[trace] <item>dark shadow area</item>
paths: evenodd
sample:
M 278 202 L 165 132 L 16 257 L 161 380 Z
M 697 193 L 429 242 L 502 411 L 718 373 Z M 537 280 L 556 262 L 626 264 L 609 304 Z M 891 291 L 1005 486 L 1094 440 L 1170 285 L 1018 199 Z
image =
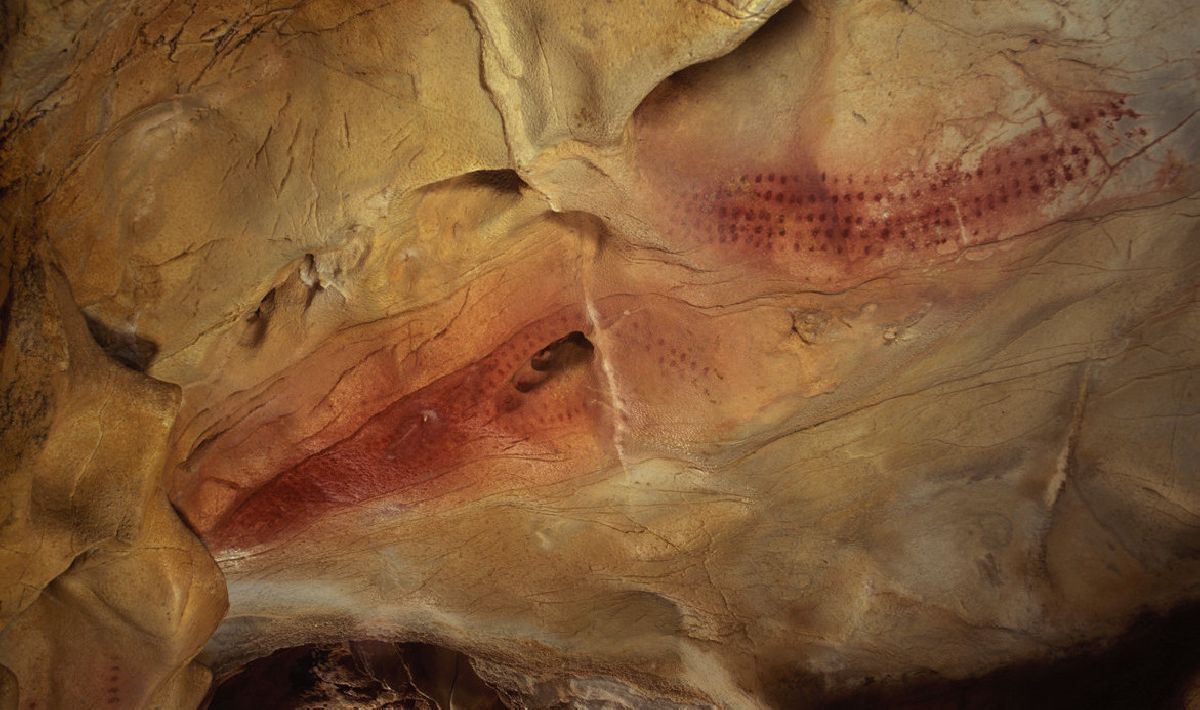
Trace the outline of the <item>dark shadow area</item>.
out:
M 158 352 L 158 345 L 151 340 L 138 336 L 134 333 L 112 328 L 85 313 L 85 317 L 90 333 L 97 344 L 111 357 L 129 368 L 139 371 L 145 371 Z
M 586 364 L 591 360 L 594 352 L 594 346 L 581 331 L 572 331 L 565 336 L 551 343 L 533 355 L 530 359 L 529 365 L 518 370 L 513 377 L 513 386 L 518 392 L 527 393 L 540 387 L 552 379 L 558 374 Z
M 880 708 L 895 710 L 1181 710 L 1188 708 L 1186 695 L 1200 672 L 1200 603 L 1184 606 L 1164 615 L 1142 615 L 1126 633 L 1109 644 L 1080 647 L 1057 659 L 1010 666 L 977 678 L 953 681 L 928 679 L 900 683 L 880 682 L 837 699 L 826 699 L 815 706 L 831 710 L 862 710 Z
M 1108 644 L 1079 647 L 1058 658 L 1007 667 L 981 677 L 959 680 L 924 678 L 877 682 L 834 697 L 822 689 L 821 679 L 809 676 L 778 683 L 765 704 L 784 710 L 1077 710 L 1190 710 L 1188 694 L 1200 673 L 1200 602 L 1162 615 L 1144 615 L 1122 636 Z M 453 650 L 428 644 L 359 641 L 284 649 L 250 663 L 218 685 L 207 707 L 216 710 L 270 710 L 303 707 L 375 707 L 494 710 L 505 707 L 499 693 L 476 675 L 467 656 Z
M 491 188 L 498 192 L 509 193 L 520 193 L 522 189 L 526 187 L 525 183 L 515 171 L 506 169 L 498 170 L 483 170 L 467 173 L 461 177 L 461 183 L 465 185 L 473 185 Z
M 10 272 L 10 279 L 1 301 L 0 299 L 0 347 L 3 347 L 7 342 L 9 329 L 12 316 L 12 305 L 14 296 L 15 286 L 11 279 L 11 270 Z
M 259 347 L 266 337 L 270 319 L 275 310 L 276 300 L 276 288 L 271 288 L 263 297 L 255 311 L 246 317 L 241 336 L 239 340 L 240 344 L 247 347 Z
M 221 682 L 210 695 L 206 708 L 213 710 L 266 710 L 325 707 L 356 707 L 443 710 L 501 710 L 505 707 L 498 694 L 476 674 L 466 656 L 451 649 L 426 644 L 373 641 L 350 641 L 345 643 L 287 648 L 251 662 Z

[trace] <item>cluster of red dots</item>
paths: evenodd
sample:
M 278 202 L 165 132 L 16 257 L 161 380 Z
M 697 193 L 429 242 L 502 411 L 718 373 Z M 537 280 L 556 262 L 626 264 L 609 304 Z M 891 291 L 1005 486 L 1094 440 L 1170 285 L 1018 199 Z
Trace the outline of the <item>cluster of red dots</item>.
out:
M 120 696 L 118 686 L 120 668 L 118 664 L 114 663 L 109 666 L 105 680 L 107 681 L 105 694 L 106 692 L 105 700 L 106 704 L 114 706 L 120 704 Z
M 704 357 L 684 344 L 698 342 L 690 331 L 679 333 L 674 338 L 664 334 L 660 325 L 643 324 L 636 318 L 631 318 L 621 334 L 622 345 L 635 351 L 641 350 L 648 361 L 654 363 L 661 376 L 678 378 L 687 383 L 712 402 L 716 403 L 711 388 L 715 382 L 724 378 L 716 367 L 706 361 Z
M 800 254 L 854 260 L 877 257 L 891 251 L 916 251 L 946 244 L 998 240 L 1020 230 L 1034 228 L 1043 217 L 1038 208 L 1050 204 L 1071 187 L 1083 191 L 1108 169 L 1103 159 L 1104 128 L 1112 129 L 1116 121 L 1138 116 L 1118 100 L 1109 105 L 1070 117 L 1054 128 L 1032 130 L 1003 146 L 989 149 L 968 167 L 963 162 L 879 175 L 859 175 L 829 171 L 767 171 L 748 173 L 682 191 L 674 202 L 668 233 L 675 237 L 750 251 Z

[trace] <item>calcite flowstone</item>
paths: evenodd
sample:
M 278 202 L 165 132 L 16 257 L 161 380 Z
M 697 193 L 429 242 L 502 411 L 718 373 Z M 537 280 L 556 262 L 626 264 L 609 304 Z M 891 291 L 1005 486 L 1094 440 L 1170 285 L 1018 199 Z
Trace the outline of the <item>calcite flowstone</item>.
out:
M 7 520 L 1 528 L 2 617 L 0 691 L 26 702 L 180 706 L 200 702 L 207 680 L 194 655 L 224 679 L 252 659 L 297 646 L 331 687 L 362 671 L 379 704 L 439 702 L 415 677 L 386 681 L 415 648 L 471 665 L 470 676 L 511 706 L 806 707 L 878 681 L 974 676 L 1117 636 L 1138 617 L 1195 601 L 1200 584 L 1200 353 L 1197 86 L 1194 43 L 1200 12 L 1187 0 L 1145 2 L 631 1 L 189 3 L 22 5 L 6 32 L 1 205 L 10 219 L 4 314 Z M 283 661 L 232 679 L 221 699 Z

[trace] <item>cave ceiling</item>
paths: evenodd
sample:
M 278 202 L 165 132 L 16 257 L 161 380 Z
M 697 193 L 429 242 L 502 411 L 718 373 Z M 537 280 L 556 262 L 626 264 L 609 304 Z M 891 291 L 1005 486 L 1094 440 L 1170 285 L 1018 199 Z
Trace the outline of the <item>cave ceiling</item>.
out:
M 945 707 L 984 707 L 1023 682 L 1015 670 L 1093 652 L 1110 654 L 1036 677 L 1118 674 L 1146 654 L 1103 649 L 1147 623 L 1166 634 L 1158 647 L 1170 688 L 1108 697 L 1114 708 L 1200 702 L 1200 655 L 1180 629 L 1200 630 L 1193 608 L 1200 600 L 1200 83 L 1200 8 L 1192 0 L 959 2 L 954 0 L 463 0 L 346 1 L 6 0 L 0 7 L 0 293 L 0 707 L 759 708 L 886 707 L 914 684 L 998 677 Z M 1044 696 L 1077 708 L 1084 678 Z

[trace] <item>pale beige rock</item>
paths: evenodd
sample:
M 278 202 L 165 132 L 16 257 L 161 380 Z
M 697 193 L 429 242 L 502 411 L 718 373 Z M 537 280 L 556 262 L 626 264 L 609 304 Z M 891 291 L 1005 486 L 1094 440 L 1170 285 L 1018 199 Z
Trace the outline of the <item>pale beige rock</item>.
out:
M 483 80 L 505 119 L 506 137 L 517 165 L 524 169 L 567 142 L 596 147 L 612 147 L 619 141 L 631 113 L 653 87 L 672 72 L 725 53 L 785 4 L 779 0 L 714 0 L 705 3 L 686 0 L 620 0 L 608 3 L 516 2 L 509 0 L 473 0 L 468 4 L 485 40 L 483 47 Z
M 80 3 L 28 9 L 5 57 L 4 199 L 18 231 L 43 226 L 46 262 L 62 265 L 50 297 L 14 299 L 4 368 L 19 426 L 5 427 L 5 450 L 24 451 L 4 480 L 14 507 L 0 544 L 20 582 L 4 587 L 1 657 L 26 692 L 66 707 L 84 701 L 63 674 L 98 679 L 116 664 L 121 704 L 179 708 L 199 701 L 208 672 L 190 662 L 223 611 L 223 594 L 208 558 L 167 507 L 164 490 L 213 553 L 228 583 L 229 611 L 200 658 L 220 675 L 282 646 L 370 639 L 438 644 L 469 656 L 477 673 L 514 706 L 801 707 L 876 680 L 972 676 L 1120 634 L 1138 614 L 1195 601 L 1200 582 L 1198 318 L 1196 9 L 1187 0 L 1037 2 L 533 2 L 424 0 L 381 4 Z M 103 360 L 75 310 L 78 303 L 108 351 L 146 374 Z M 17 332 L 39 340 L 36 360 L 16 359 Z M 67 639 L 117 655 L 110 661 L 66 652 Z

